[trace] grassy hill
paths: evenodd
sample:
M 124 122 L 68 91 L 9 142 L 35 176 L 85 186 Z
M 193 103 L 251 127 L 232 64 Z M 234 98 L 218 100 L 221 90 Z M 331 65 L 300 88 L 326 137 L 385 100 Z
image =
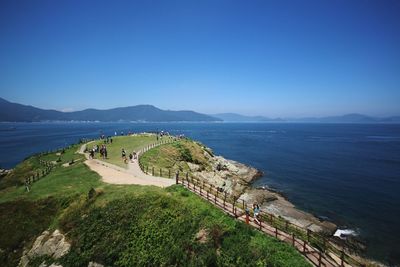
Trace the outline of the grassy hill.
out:
M 98 175 L 90 170 L 83 162 L 81 155 L 75 153 L 79 146 L 73 146 L 60 156 L 53 153 L 46 155 L 30 157 L 16 167 L 15 171 L 0 180 L 0 260 L 1 266 L 17 266 L 24 247 L 30 247 L 35 238 L 44 230 L 60 229 L 72 245 L 69 253 L 57 261 L 64 266 L 87 266 L 90 260 L 109 266 L 309 266 L 302 256 L 290 246 L 275 239 L 267 236 L 228 216 L 207 202 L 180 186 L 174 186 L 164 189 L 151 186 L 121 185 L 112 185 L 103 183 Z M 32 184 L 31 191 L 27 193 L 23 185 L 24 177 L 36 172 L 41 167 L 40 160 L 57 161 L 50 173 Z M 53 259 L 44 257 L 35 260 L 32 266 L 37 266 L 45 259 L 49 264 Z M 73 159 L 74 163 L 70 165 L 66 164 Z
M 161 169 L 165 171 L 163 176 L 167 176 L 167 170 L 171 169 L 173 173 L 178 170 L 181 172 L 185 172 L 190 171 L 189 163 L 198 165 L 202 170 L 211 170 L 211 167 L 205 153 L 212 156 L 212 152 L 201 144 L 196 142 L 184 139 L 182 139 L 172 143 L 161 145 L 154 148 L 143 154 L 140 158 L 140 163 L 145 167 L 154 168 L 159 176 L 158 170 Z

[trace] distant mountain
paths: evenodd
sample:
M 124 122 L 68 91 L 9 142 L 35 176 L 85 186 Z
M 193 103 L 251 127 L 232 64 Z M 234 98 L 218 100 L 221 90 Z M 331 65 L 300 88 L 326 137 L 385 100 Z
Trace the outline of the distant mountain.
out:
M 4 99 L 0 98 L 0 121 L 17 122 L 59 121 L 101 121 L 105 122 L 118 121 L 132 121 L 155 122 L 172 122 L 197 121 L 195 122 L 205 121 L 209 122 L 222 120 L 220 119 L 203 114 L 197 113 L 193 111 L 178 111 L 162 110 L 150 105 L 140 105 L 128 107 L 124 107 L 105 110 L 89 109 L 73 112 L 62 112 L 54 110 L 46 110 L 34 107 L 10 102 Z
M 320 118 L 313 117 L 305 118 L 287 119 L 288 122 L 296 122 L 319 123 L 400 123 L 400 116 L 388 117 L 381 118 L 373 117 L 361 114 L 353 113 L 349 114 L 346 114 L 341 116 L 337 116 L 319 117 Z
M 294 119 L 294 121 L 309 122 L 330 123 L 374 123 L 379 122 L 379 119 L 360 114 L 354 113 L 352 114 L 347 114 L 340 116 L 332 116 L 316 118 L 306 118 Z
M 221 113 L 219 114 L 214 114 L 210 116 L 212 116 L 220 119 L 227 122 L 266 122 L 271 121 L 269 122 L 276 121 L 282 121 L 282 119 L 272 119 L 267 117 L 261 116 L 247 116 L 234 113 Z
M 393 123 L 400 123 L 400 116 L 394 116 L 385 118 L 384 117 L 384 121 L 382 122 Z
M 260 116 L 246 116 L 234 113 L 223 113 L 217 114 L 210 115 L 220 119 L 226 122 L 288 122 L 288 123 L 292 122 L 317 123 L 400 123 L 400 116 L 396 116 L 383 118 L 378 118 L 355 113 L 342 115 L 343 116 L 314 117 L 298 118 L 288 118 L 284 119 L 278 118 L 271 118 Z

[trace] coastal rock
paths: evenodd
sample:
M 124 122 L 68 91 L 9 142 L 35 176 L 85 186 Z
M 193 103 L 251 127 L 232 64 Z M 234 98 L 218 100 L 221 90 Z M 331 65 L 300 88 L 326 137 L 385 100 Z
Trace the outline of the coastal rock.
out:
M 199 171 L 201 170 L 199 168 L 194 174 L 196 178 L 197 176 L 200 180 L 204 180 L 216 187 L 221 188 L 225 192 L 232 194 L 237 197 L 241 195 L 248 187 L 250 183 L 260 176 L 261 172 L 256 169 L 232 160 L 228 160 L 220 156 L 216 156 L 212 157 L 207 153 L 211 169 Z M 195 168 L 194 164 L 188 164 L 189 168 Z
M 283 197 L 276 193 L 271 192 L 271 194 L 274 194 L 277 199 L 276 200 L 264 203 L 261 205 L 261 209 L 276 216 L 279 216 L 285 219 L 291 223 L 305 229 L 308 229 L 314 232 L 320 232 L 332 235 L 335 230 L 336 230 L 337 226 L 331 222 L 325 221 L 321 221 L 311 214 L 297 209 L 295 206 Z
M 55 230 L 51 235 L 49 231 L 44 231 L 35 241 L 32 247 L 29 251 L 25 250 L 18 266 L 24 267 L 29 266 L 30 259 L 40 256 L 46 255 L 56 259 L 60 258 L 69 252 L 71 245 L 66 241 L 65 236 L 61 234 L 59 230 Z M 52 266 L 55 267 L 56 265 Z
M 0 178 L 4 177 L 10 173 L 12 172 L 12 168 L 11 170 L 4 169 L 0 169 Z
M 199 171 L 200 167 L 198 164 L 190 163 L 191 162 L 186 162 L 186 163 L 188 166 L 191 172 L 194 172 Z
M 241 200 L 243 200 L 248 203 L 265 203 L 273 201 L 278 200 L 278 198 L 275 193 L 266 190 L 256 189 L 252 189 L 248 190 L 238 198 Z

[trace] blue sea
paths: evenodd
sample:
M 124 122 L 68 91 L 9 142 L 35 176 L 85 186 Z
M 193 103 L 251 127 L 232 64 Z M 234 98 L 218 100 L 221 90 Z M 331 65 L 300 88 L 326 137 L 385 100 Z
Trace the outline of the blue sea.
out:
M 400 235 L 398 231 L 400 224 L 400 125 L 378 124 L 304 124 L 266 123 L 0 123 L 0 168 L 11 168 L 26 157 L 34 153 L 55 149 L 76 142 L 81 138 L 94 138 L 102 134 L 111 135 L 131 132 L 158 131 L 164 130 L 174 134 L 182 134 L 200 141 L 213 149 L 216 154 L 251 165 L 263 171 L 265 175 L 257 181 L 255 185 L 266 185 L 281 192 L 298 207 L 319 216 L 328 218 L 336 223 L 342 228 L 354 229 L 367 244 L 367 256 L 392 264 L 400 264 Z

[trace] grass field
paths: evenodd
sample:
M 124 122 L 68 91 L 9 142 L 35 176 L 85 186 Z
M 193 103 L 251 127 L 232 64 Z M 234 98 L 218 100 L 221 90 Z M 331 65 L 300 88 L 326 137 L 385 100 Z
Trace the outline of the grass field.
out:
M 124 185 L 111 185 L 103 183 L 97 173 L 92 172 L 81 160 L 82 156 L 75 153 L 79 146 L 69 148 L 60 156 L 53 153 L 41 157 L 49 161 L 60 159 L 50 174 L 33 183 L 30 192 L 26 192 L 23 186 L 18 183 L 20 179 L 40 166 L 38 157 L 34 156 L 21 163 L 13 174 L 0 180 L 0 226 L 0 258 L 1 266 L 17 266 L 24 247 L 30 244 L 45 229 L 60 229 L 72 244 L 70 253 L 58 260 L 64 267 L 73 266 L 87 266 L 89 261 L 95 261 L 108 266 L 130 266 L 134 265 L 149 266 L 309 266 L 302 256 L 290 246 L 275 239 L 267 236 L 230 217 L 189 191 L 179 186 L 174 186 L 164 189 L 152 186 Z M 115 153 L 119 154 L 119 146 L 138 147 L 154 142 L 153 137 L 143 138 L 132 145 L 133 137 L 116 138 Z M 191 151 L 192 159 L 201 160 L 201 156 L 196 154 L 194 147 Z M 64 168 L 62 164 L 72 160 L 76 162 L 70 166 Z M 97 193 L 90 199 L 88 193 L 93 187 Z M 43 261 L 40 257 L 32 266 L 37 266 Z M 193 145 L 185 142 L 180 144 L 185 147 Z M 183 151 L 181 147 L 171 145 L 176 149 Z M 198 232 L 202 232 L 202 238 L 198 237 Z M 48 263 L 54 261 L 47 258 Z
M 148 134 L 144 135 L 122 136 L 114 137 L 113 142 L 106 144 L 107 149 L 108 153 L 108 158 L 103 161 L 105 161 L 118 166 L 126 168 L 127 164 L 122 160 L 121 154 L 122 148 L 124 148 L 127 156 L 134 151 L 138 151 L 148 145 L 155 143 L 157 139 L 156 135 L 151 135 Z M 90 144 L 87 148 L 92 148 L 96 144 L 100 146 L 105 143 L 103 141 L 98 141 Z M 97 153 L 96 158 L 103 160 L 100 156 L 101 155 Z

